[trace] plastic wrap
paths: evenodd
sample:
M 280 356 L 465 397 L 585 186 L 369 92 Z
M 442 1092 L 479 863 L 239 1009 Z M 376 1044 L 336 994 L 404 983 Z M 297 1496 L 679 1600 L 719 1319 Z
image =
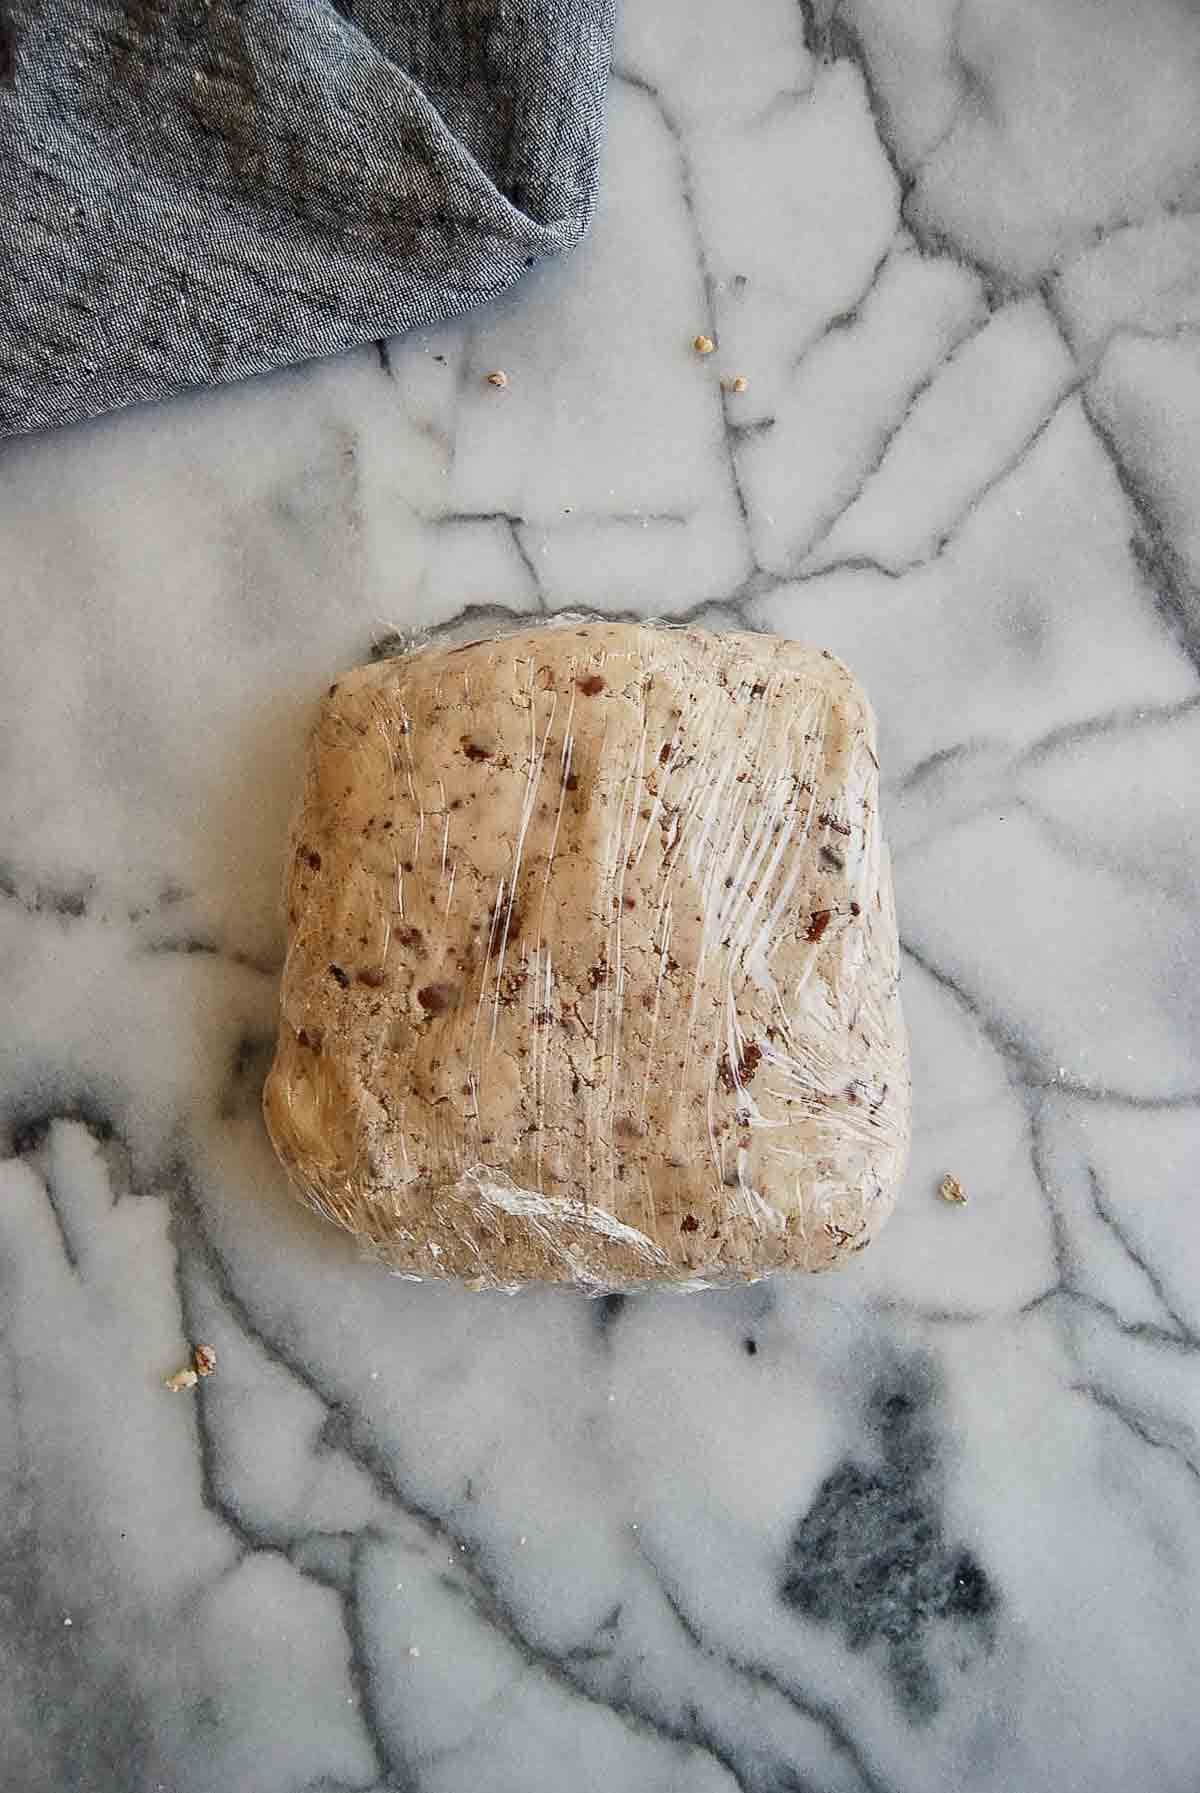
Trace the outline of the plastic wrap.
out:
M 889 867 L 879 828 L 873 716 L 859 688 L 833 656 L 774 637 L 611 623 L 571 623 L 454 647 L 428 647 L 355 670 L 331 688 L 315 729 L 285 877 L 289 933 L 278 1050 L 263 1102 L 275 1148 L 304 1197 L 403 1274 L 459 1276 L 493 1286 L 549 1278 L 608 1288 L 654 1279 L 702 1283 L 831 1264 L 866 1245 L 890 1209 L 907 1150 L 909 1089 Z

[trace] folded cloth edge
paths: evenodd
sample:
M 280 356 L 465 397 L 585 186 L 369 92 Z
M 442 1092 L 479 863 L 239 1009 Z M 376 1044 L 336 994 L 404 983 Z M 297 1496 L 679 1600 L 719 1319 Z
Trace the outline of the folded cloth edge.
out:
M 304 361 L 454 316 L 497 295 L 540 258 L 571 248 L 585 232 L 594 208 L 615 0 L 505 0 L 503 7 L 462 0 L 396 6 L 395 0 L 358 0 L 354 19 L 320 0 L 72 0 L 0 0 L 0 435 L 19 435 Z

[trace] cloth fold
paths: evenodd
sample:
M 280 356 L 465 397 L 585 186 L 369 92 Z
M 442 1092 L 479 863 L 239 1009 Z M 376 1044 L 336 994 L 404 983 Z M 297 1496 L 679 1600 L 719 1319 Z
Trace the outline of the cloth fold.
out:
M 340 9 L 326 0 L 0 0 L 0 435 L 67 423 L 195 387 L 221 384 L 450 317 L 494 296 L 536 261 L 576 243 L 592 212 L 615 0 L 348 0 Z

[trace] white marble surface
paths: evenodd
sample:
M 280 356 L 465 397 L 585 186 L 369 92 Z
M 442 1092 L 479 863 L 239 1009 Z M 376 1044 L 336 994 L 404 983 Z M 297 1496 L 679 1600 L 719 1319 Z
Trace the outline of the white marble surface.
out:
M 0 449 L 0 856 L 0 1512 L 0 1782 L 15 1793 L 589 1793 L 1193 1793 L 1200 1779 L 1200 982 L 1197 978 L 1200 700 L 1200 14 L 1171 0 L 844 0 L 836 17 L 776 0 L 631 0 L 613 86 L 605 203 L 587 248 L 468 323 L 209 399 Z M 552 1291 L 505 1299 L 392 1281 L 288 1198 L 257 1113 L 282 951 L 275 888 L 304 727 L 323 684 L 387 633 L 495 605 L 739 618 L 831 646 L 869 683 L 881 717 L 915 1059 L 917 1142 L 901 1209 L 875 1250 L 844 1274 L 718 1293 L 598 1303 Z M 161 1387 L 196 1338 L 216 1345 L 218 1373 L 189 1395 Z M 962 1178 L 966 1209 L 937 1200 L 944 1170 Z M 708 362 L 687 348 L 701 328 L 720 341 Z

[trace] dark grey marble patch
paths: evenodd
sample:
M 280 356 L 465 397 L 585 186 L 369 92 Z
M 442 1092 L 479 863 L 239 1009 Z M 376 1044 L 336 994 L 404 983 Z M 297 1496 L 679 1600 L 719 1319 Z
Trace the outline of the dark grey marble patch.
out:
M 872 1463 L 848 1458 L 827 1476 L 793 1535 L 781 1588 L 782 1599 L 806 1618 L 841 1629 L 851 1650 L 879 1647 L 895 1698 L 910 1722 L 920 1724 L 934 1717 L 944 1696 L 929 1655 L 934 1633 L 946 1627 L 962 1627 L 984 1650 L 990 1646 L 1000 1595 L 971 1550 L 947 1535 L 943 1522 L 935 1382 L 927 1363 L 916 1359 L 896 1366 L 878 1381 L 869 1404 L 866 1422 L 878 1455 Z

